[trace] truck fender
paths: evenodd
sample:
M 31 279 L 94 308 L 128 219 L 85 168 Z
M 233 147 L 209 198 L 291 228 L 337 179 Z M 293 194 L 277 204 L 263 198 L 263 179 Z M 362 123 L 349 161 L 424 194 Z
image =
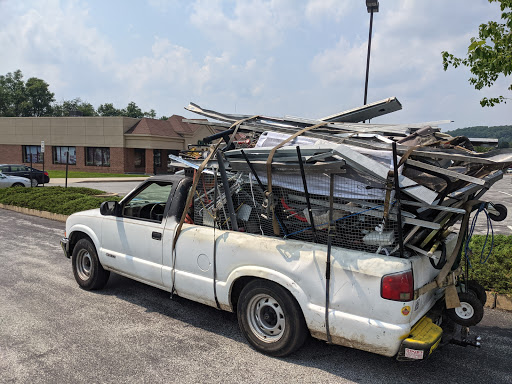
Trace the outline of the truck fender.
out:
M 233 288 L 236 281 L 243 277 L 253 277 L 268 280 L 277 283 L 289 291 L 297 301 L 304 315 L 307 310 L 308 306 L 307 296 L 301 287 L 293 280 L 287 276 L 277 271 L 263 267 L 253 266 L 243 266 L 233 270 L 228 277 L 225 284 L 226 289 L 225 294 L 224 301 L 230 304 L 232 312 L 234 311 L 233 300 L 232 302 Z
M 70 229 L 68 235 L 70 241 L 77 232 L 81 232 L 87 235 L 92 241 L 98 253 L 98 258 L 100 255 L 100 242 L 95 232 L 93 231 L 88 227 L 84 225 L 80 224 L 74 224 Z

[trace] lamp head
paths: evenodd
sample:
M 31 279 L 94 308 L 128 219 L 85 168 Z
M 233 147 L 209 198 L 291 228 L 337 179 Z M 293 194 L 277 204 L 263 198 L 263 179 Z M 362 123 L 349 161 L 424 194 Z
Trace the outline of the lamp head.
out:
M 366 4 L 368 13 L 371 13 L 372 11 L 375 13 L 379 11 L 379 1 L 377 0 L 366 0 Z

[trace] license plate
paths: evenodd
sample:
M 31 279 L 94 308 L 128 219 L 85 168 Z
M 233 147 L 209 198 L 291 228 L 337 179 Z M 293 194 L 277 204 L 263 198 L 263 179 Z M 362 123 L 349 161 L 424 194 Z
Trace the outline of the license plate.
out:
M 406 358 L 417 359 L 423 359 L 424 355 L 424 351 L 422 350 L 417 350 L 406 348 L 405 349 L 405 356 Z

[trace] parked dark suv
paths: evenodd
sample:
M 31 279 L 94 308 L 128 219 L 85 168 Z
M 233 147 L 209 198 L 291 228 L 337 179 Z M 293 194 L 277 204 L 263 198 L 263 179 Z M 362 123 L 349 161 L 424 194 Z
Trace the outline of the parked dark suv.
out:
M 4 164 L 0 164 L 0 170 L 3 174 L 8 175 L 23 177 L 30 179 L 30 173 L 32 169 L 32 186 L 37 186 L 38 184 L 47 183 L 51 180 L 46 170 L 44 173 L 40 170 L 23 165 Z

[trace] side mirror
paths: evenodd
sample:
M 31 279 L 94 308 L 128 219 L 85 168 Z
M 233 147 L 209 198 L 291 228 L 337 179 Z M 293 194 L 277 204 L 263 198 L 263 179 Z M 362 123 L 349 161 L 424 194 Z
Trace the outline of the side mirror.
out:
M 100 206 L 100 211 L 101 215 L 106 216 L 117 216 L 117 213 L 119 209 L 119 205 L 118 202 L 114 201 L 105 201 L 107 202 L 103 202 Z

